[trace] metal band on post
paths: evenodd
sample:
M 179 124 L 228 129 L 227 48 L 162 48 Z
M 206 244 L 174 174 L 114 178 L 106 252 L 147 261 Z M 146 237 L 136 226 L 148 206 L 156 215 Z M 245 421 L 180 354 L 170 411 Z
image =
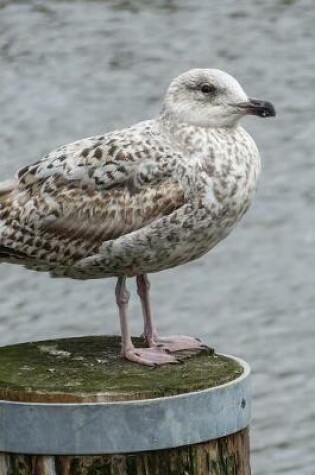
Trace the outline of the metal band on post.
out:
M 240 377 L 226 384 L 208 389 L 169 397 L 129 401 L 103 403 L 35 403 L 0 401 L 0 451 L 9 453 L 67 455 L 104 454 L 142 452 L 195 444 L 223 437 L 241 430 L 249 425 L 250 417 L 249 366 L 243 360 L 228 356 L 239 364 L 244 370 Z

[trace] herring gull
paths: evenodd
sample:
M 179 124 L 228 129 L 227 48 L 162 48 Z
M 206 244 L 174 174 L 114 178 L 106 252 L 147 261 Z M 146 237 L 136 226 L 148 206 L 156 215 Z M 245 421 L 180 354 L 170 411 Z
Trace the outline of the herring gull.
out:
M 241 117 L 250 114 L 262 117 L 275 116 L 272 103 L 248 98 L 238 81 L 223 71 L 212 69 L 192 69 L 175 78 L 168 88 L 161 111 L 157 118 L 138 123 L 128 128 L 84 139 L 61 147 L 34 163 L 19 170 L 14 179 L 0 183 L 0 261 L 21 264 L 30 269 L 50 272 L 52 276 L 85 279 L 112 277 L 118 278 L 115 291 L 120 318 L 122 355 L 129 360 L 148 365 L 158 365 L 177 362 L 174 352 L 204 347 L 198 339 L 185 336 L 160 337 L 153 323 L 149 294 L 150 285 L 147 274 L 184 264 L 202 256 L 228 235 L 244 214 L 250 205 L 260 169 L 259 153 L 252 138 L 239 124 Z M 126 288 L 126 277 L 135 277 L 144 317 L 144 337 L 148 348 L 134 348 L 127 321 L 129 293 Z

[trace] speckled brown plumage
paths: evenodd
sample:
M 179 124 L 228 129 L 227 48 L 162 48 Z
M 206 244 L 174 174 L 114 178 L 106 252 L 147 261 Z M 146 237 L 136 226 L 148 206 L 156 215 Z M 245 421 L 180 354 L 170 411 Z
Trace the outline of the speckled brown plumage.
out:
M 0 184 L 0 260 L 24 265 L 30 269 L 48 271 L 54 276 L 84 279 L 117 276 L 121 278 L 154 272 L 182 264 L 203 255 L 230 232 L 249 207 L 259 172 L 259 155 L 253 140 L 238 124 L 240 117 L 249 111 L 248 98 L 236 80 L 224 73 L 214 70 L 192 70 L 175 79 L 168 90 L 161 113 L 157 119 L 138 123 L 130 128 L 78 141 L 55 150 L 38 161 L 19 170 L 14 180 Z M 211 95 L 202 91 L 204 83 L 213 85 Z M 145 298 L 147 290 L 145 283 L 141 295 Z
M 25 254 L 24 264 L 28 267 L 80 278 L 91 277 L 91 266 L 86 275 L 75 268 L 71 276 L 73 263 L 97 254 L 101 247 L 105 256 L 113 241 L 122 238 L 130 241 L 130 233 L 141 229 L 149 252 L 152 240 L 159 238 L 164 257 L 158 256 L 156 245 L 149 263 L 147 253 L 144 264 L 148 271 L 155 271 L 152 265 L 157 265 L 159 270 L 166 257 L 171 265 L 177 265 L 177 259 L 171 258 L 172 250 L 184 245 L 182 259 L 186 261 L 207 251 L 218 239 L 223 223 L 224 232 L 237 222 L 248 206 L 253 189 L 253 175 L 257 174 L 258 160 L 246 159 L 246 155 L 253 143 L 243 130 L 231 131 L 205 131 L 197 127 L 177 127 L 170 131 L 176 144 L 175 154 L 165 131 L 169 124 L 166 120 L 162 125 L 158 122 L 146 122 L 121 132 L 106 135 L 101 141 L 98 137 L 88 139 L 63 147 L 42 160 L 19 171 L 11 190 L 2 195 L 0 207 L 1 231 L 1 244 L 12 250 L 12 256 L 8 255 L 9 259 L 16 256 L 15 251 Z M 137 256 L 132 256 L 128 247 L 128 256 L 117 257 L 117 266 L 113 262 L 100 266 L 93 277 L 126 274 L 131 275 L 139 273 Z M 212 148 L 212 142 L 218 143 L 222 154 L 230 140 L 230 152 L 225 161 L 218 161 Z M 200 147 L 200 156 L 192 162 L 190 154 L 195 153 L 194 142 Z M 212 190 L 211 202 L 204 200 L 203 193 L 207 188 Z M 162 134 L 157 131 L 161 128 L 167 142 L 163 148 L 158 144 Z M 182 142 L 190 161 L 184 157 L 180 141 Z M 169 229 L 179 226 L 171 232 L 165 232 L 164 225 Z M 145 145 L 151 140 L 151 149 Z M 155 236 L 149 237 L 155 228 Z M 133 234 L 131 239 L 137 239 L 137 235 Z M 95 158 L 95 150 L 100 151 Z M 211 144 L 205 149 L 208 140 Z M 102 151 L 102 160 L 98 158 Z

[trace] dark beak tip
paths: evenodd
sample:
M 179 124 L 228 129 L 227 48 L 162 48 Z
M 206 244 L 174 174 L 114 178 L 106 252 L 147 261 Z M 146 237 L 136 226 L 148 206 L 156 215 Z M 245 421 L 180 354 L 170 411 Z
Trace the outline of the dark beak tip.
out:
M 276 115 L 276 111 L 272 103 L 268 101 L 266 102 L 265 102 L 263 106 L 264 111 L 263 117 L 275 117 Z
M 268 101 L 264 101 L 255 99 L 249 99 L 249 101 L 244 103 L 239 104 L 238 106 L 246 110 L 247 113 L 250 114 L 258 116 L 263 118 L 274 117 L 276 116 L 276 111 L 272 103 Z

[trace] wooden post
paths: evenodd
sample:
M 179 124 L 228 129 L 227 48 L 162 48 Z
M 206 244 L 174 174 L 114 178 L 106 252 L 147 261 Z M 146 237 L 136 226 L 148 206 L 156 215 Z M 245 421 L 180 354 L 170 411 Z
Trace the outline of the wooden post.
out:
M 250 475 L 248 423 L 250 415 L 250 400 L 248 388 L 248 368 L 246 363 L 231 357 L 203 352 L 197 355 L 183 355 L 183 364 L 171 365 L 153 369 L 122 360 L 119 355 L 119 337 L 84 337 L 22 344 L 0 348 L 0 475 Z M 141 346 L 141 339 L 135 339 L 136 344 Z

